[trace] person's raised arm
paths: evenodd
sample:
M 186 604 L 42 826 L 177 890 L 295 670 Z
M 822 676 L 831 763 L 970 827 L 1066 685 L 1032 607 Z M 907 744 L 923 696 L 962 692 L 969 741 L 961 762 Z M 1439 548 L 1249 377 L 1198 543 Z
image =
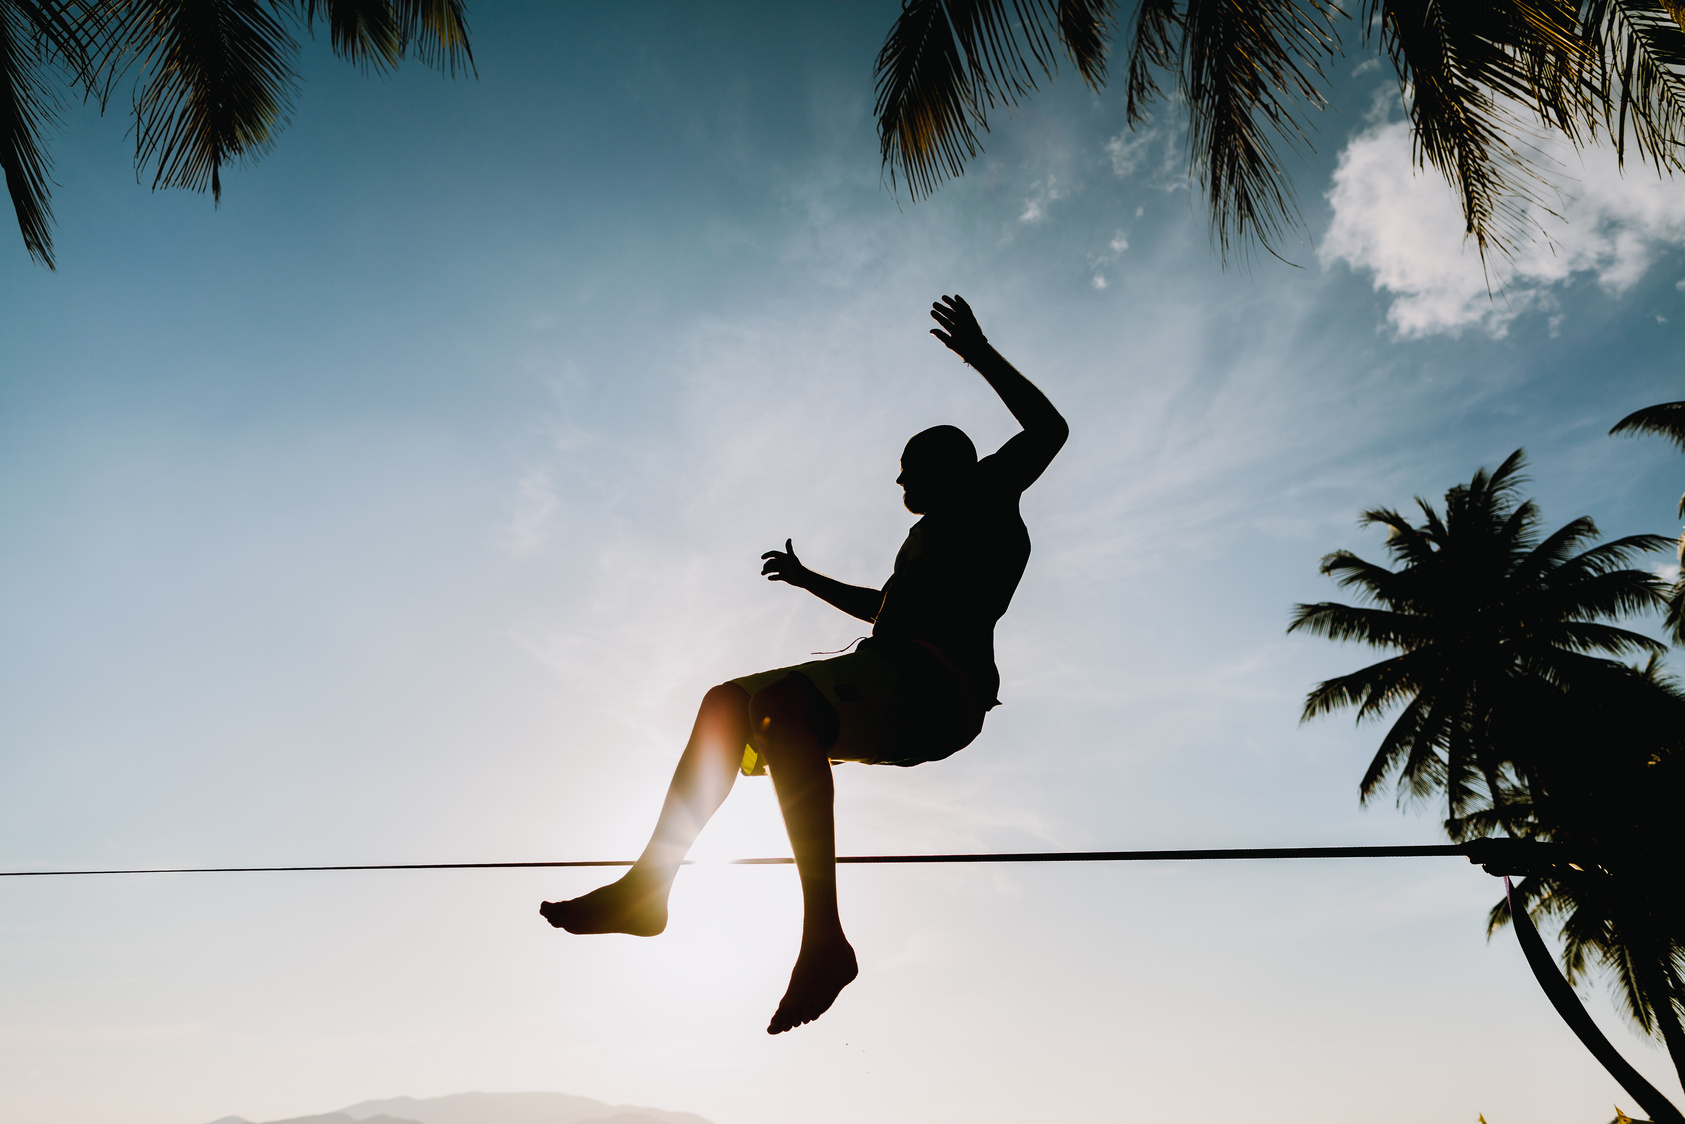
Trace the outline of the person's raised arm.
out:
M 785 551 L 772 550 L 762 555 L 764 561 L 762 573 L 771 581 L 782 581 L 807 590 L 833 606 L 863 621 L 874 622 L 883 600 L 882 590 L 849 585 L 817 573 L 805 567 L 796 556 L 791 540 L 787 539 Z
M 931 315 L 942 327 L 930 332 L 982 375 L 1024 429 L 988 460 L 995 461 L 1017 487 L 1026 488 L 1038 478 L 1069 437 L 1069 426 L 1045 395 L 1017 370 L 989 344 L 968 304 L 956 294 L 933 304 Z

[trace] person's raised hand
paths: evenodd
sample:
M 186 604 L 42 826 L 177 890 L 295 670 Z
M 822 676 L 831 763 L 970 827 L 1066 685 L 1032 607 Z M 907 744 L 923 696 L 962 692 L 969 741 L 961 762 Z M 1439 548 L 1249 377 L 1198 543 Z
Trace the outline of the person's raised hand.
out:
M 956 293 L 952 297 L 944 295 L 939 302 L 932 303 L 931 315 L 941 326 L 930 333 L 969 363 L 988 343 L 968 303 Z
M 770 581 L 783 581 L 799 587 L 805 586 L 805 579 L 809 572 L 800 562 L 793 549 L 792 541 L 787 538 L 785 551 L 773 550 L 762 554 L 763 564 L 762 574 Z

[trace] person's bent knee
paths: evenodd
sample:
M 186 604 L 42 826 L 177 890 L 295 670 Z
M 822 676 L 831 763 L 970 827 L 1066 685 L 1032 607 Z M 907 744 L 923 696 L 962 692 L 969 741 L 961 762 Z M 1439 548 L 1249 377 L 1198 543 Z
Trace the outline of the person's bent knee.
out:
M 804 677 L 787 675 L 757 692 L 751 697 L 749 714 L 757 732 L 764 730 L 794 728 L 810 728 L 822 700 L 816 688 Z
M 742 686 L 734 682 L 727 682 L 711 688 L 705 693 L 702 703 L 703 709 L 726 708 L 733 708 L 742 713 L 747 713 L 750 700 L 750 695 Z
M 823 748 L 834 742 L 836 719 L 834 710 L 815 685 L 804 676 L 788 675 L 755 693 L 750 702 L 751 728 L 774 766 L 780 750 L 789 743 L 790 735 L 798 733 L 818 739 Z

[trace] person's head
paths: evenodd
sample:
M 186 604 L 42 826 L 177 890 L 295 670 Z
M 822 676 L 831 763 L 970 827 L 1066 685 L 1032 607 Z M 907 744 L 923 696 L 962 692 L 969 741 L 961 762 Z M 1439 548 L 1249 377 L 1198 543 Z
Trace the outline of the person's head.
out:
M 950 425 L 941 425 L 921 431 L 908 441 L 901 458 L 901 472 L 896 482 L 904 487 L 904 502 L 908 512 L 924 514 L 941 509 L 963 491 L 978 463 L 974 444 L 962 430 Z

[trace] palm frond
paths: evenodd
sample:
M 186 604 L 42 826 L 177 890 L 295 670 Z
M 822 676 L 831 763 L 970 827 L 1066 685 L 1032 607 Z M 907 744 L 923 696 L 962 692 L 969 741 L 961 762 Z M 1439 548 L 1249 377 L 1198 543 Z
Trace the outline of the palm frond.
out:
M 982 151 L 975 127 L 987 132 L 987 111 L 1000 104 L 1013 105 L 1036 88 L 1036 73 L 1051 76 L 1056 62 L 1045 24 L 1047 12 L 1031 0 L 907 0 L 875 63 L 881 159 L 892 184 L 903 178 L 914 200 L 930 195 L 943 180 L 963 173 L 965 161 Z
M 1685 401 L 1657 404 L 1632 412 L 1615 424 L 1609 431 L 1610 435 L 1627 433 L 1636 434 L 1652 434 L 1665 437 L 1685 452 Z
M 1129 33 L 1130 46 L 1126 84 L 1126 120 L 1131 127 L 1137 127 L 1149 120 L 1148 105 L 1163 95 L 1155 73 L 1169 70 L 1179 55 L 1180 47 L 1174 37 L 1184 26 L 1179 0 L 1139 0 Z
M 26 250 L 36 261 L 54 269 L 50 191 L 50 159 L 43 144 L 43 131 L 57 120 L 57 98 L 46 73 L 55 56 L 69 63 L 85 79 L 89 68 L 85 39 L 75 21 L 75 5 L 64 0 L 8 0 L 0 5 L 0 161 Z
M 1389 774 L 1396 771 L 1405 782 L 1406 791 L 1400 794 L 1401 802 L 1409 796 L 1419 796 L 1422 782 L 1432 776 L 1442 776 L 1445 766 L 1438 750 L 1450 743 L 1462 703 L 1459 691 L 1418 693 L 1406 705 L 1385 736 L 1359 783 L 1360 803 L 1367 804 L 1377 793 Z
M 1424 522 L 1418 533 L 1426 540 L 1424 544 L 1436 551 L 1450 540 L 1450 534 L 1446 519 L 1442 520 L 1439 514 L 1432 505 L 1420 497 L 1416 497 L 1416 501 L 1423 515 Z M 1447 521 L 1452 506 L 1451 501 L 1458 489 L 1452 489 L 1447 495 Z
M 1588 0 L 1581 25 L 1588 49 L 1599 59 L 1597 101 L 1603 112 L 1603 121 L 1615 140 L 1618 158 L 1624 165 L 1628 129 L 1641 157 L 1666 172 L 1685 168 L 1685 30 L 1671 5 L 1650 0 Z
M 1410 742 L 1398 775 L 1399 794 L 1398 799 L 1400 806 L 1429 797 L 1437 790 L 1445 787 L 1448 777 L 1447 754 L 1442 754 L 1439 748 L 1439 738 L 1419 737 Z M 1454 721 L 1445 721 L 1442 728 L 1454 734 L 1458 727 Z M 1437 700 L 1436 710 L 1444 706 L 1444 700 Z
M 1673 540 L 1659 534 L 1637 534 L 1610 541 L 1588 550 L 1569 563 L 1565 568 L 1574 571 L 1584 570 L 1593 573 L 1606 574 L 1645 556 L 1666 550 L 1673 544 Z
M 1359 787 L 1360 804 L 1367 804 L 1409 750 L 1410 745 L 1420 738 L 1430 709 L 1426 700 L 1419 695 L 1405 706 L 1386 734 L 1360 780 Z
M 1324 556 L 1319 565 L 1320 572 L 1335 579 L 1337 584 L 1343 588 L 1358 588 L 1367 598 L 1384 603 L 1390 603 L 1398 599 L 1401 592 L 1400 573 L 1370 562 L 1349 551 L 1340 550 Z
M 1432 637 L 1419 615 L 1385 609 L 1350 606 L 1338 603 L 1325 602 L 1295 605 L 1287 632 L 1303 631 L 1337 641 L 1358 641 L 1373 647 L 1392 647 L 1408 650 L 1419 646 Z
M 269 147 L 281 123 L 294 77 L 292 60 L 297 44 L 261 0 L 147 0 L 144 26 L 148 80 L 135 99 L 137 165 L 155 164 L 153 185 L 212 191 L 213 199 L 220 200 L 220 169 L 231 160 L 257 157 Z
M 1539 541 L 1537 531 L 1541 519 L 1537 506 L 1530 501 L 1518 506 L 1504 518 L 1494 532 L 1496 538 L 1507 546 L 1518 558 L 1536 548 Z M 1570 541 L 1577 544 L 1580 539 L 1571 537 Z
M 1518 448 L 1508 455 L 1498 468 L 1487 474 L 1484 469 L 1477 472 L 1471 483 L 1471 490 L 1479 490 L 1507 500 L 1514 497 L 1530 479 L 1522 472 L 1526 466 L 1526 455 L 1524 449 Z M 1478 489 L 1474 482 L 1480 482 Z
M 1396 702 L 1403 701 L 1416 687 L 1414 675 L 1416 664 L 1409 655 L 1392 657 L 1349 674 L 1325 681 L 1308 693 L 1301 715 L 1302 722 L 1350 705 L 1358 707 L 1359 720 L 1377 713 Z
M 1637 570 L 1617 570 L 1568 580 L 1539 599 L 1537 609 L 1550 619 L 1567 623 L 1664 610 L 1667 597 L 1667 586 L 1654 574 Z M 1540 635 L 1547 634 L 1551 627 L 1541 620 Z
M 404 54 L 405 41 L 390 0 L 305 0 L 303 16 L 307 29 L 312 29 L 319 13 L 329 25 L 330 43 L 334 53 L 366 71 L 386 72 L 396 66 Z
M 1685 578 L 1681 578 L 1672 588 L 1668 595 L 1664 624 L 1674 644 L 1685 647 Z
M 1666 645 L 1646 635 L 1599 622 L 1567 622 L 1554 629 L 1560 646 L 1582 654 L 1601 652 L 1616 656 L 1657 654 L 1666 650 Z
M 1105 84 L 1107 73 L 1106 65 L 1109 41 L 1109 27 L 1115 7 L 1113 0 L 1058 0 L 1055 18 L 1061 44 L 1087 85 L 1097 91 Z
M 459 69 L 471 74 L 478 74 L 472 55 L 466 13 L 466 0 L 390 0 L 400 34 L 407 47 L 413 46 L 420 60 L 427 66 L 442 70 L 454 77 Z
M 1189 142 L 1194 174 L 1206 191 L 1215 242 L 1226 261 L 1238 240 L 1254 239 L 1271 254 L 1285 233 L 1302 227 L 1293 189 L 1272 142 L 1272 134 L 1294 148 L 1310 147 L 1307 131 L 1298 104 L 1323 107 L 1321 59 L 1334 53 L 1333 21 L 1340 13 L 1336 5 L 1319 0 L 1188 0 L 1183 16 L 1184 36 L 1182 87 L 1190 112 Z
M 1393 61 L 1407 105 L 1417 166 L 1431 165 L 1444 176 L 1460 198 L 1467 237 L 1473 239 L 1484 261 L 1491 251 L 1507 257 L 1533 227 L 1528 204 L 1541 202 L 1542 179 L 1510 142 L 1520 124 L 1507 110 L 1505 102 L 1538 102 L 1540 91 L 1531 86 L 1528 59 L 1536 56 L 1537 28 L 1520 9 L 1532 6 L 1513 3 L 1445 4 L 1437 0 L 1370 0 L 1368 25 L 1377 28 L 1385 50 Z
M 1596 538 L 1598 531 L 1594 521 L 1588 517 L 1579 517 L 1538 541 L 1516 567 L 1513 576 L 1519 583 L 1530 584 L 1537 576 L 1553 571 L 1553 580 L 1560 580 L 1562 566 L 1573 565 L 1582 572 L 1600 556 L 1594 554 L 1589 557 L 1575 554 L 1583 544 Z

